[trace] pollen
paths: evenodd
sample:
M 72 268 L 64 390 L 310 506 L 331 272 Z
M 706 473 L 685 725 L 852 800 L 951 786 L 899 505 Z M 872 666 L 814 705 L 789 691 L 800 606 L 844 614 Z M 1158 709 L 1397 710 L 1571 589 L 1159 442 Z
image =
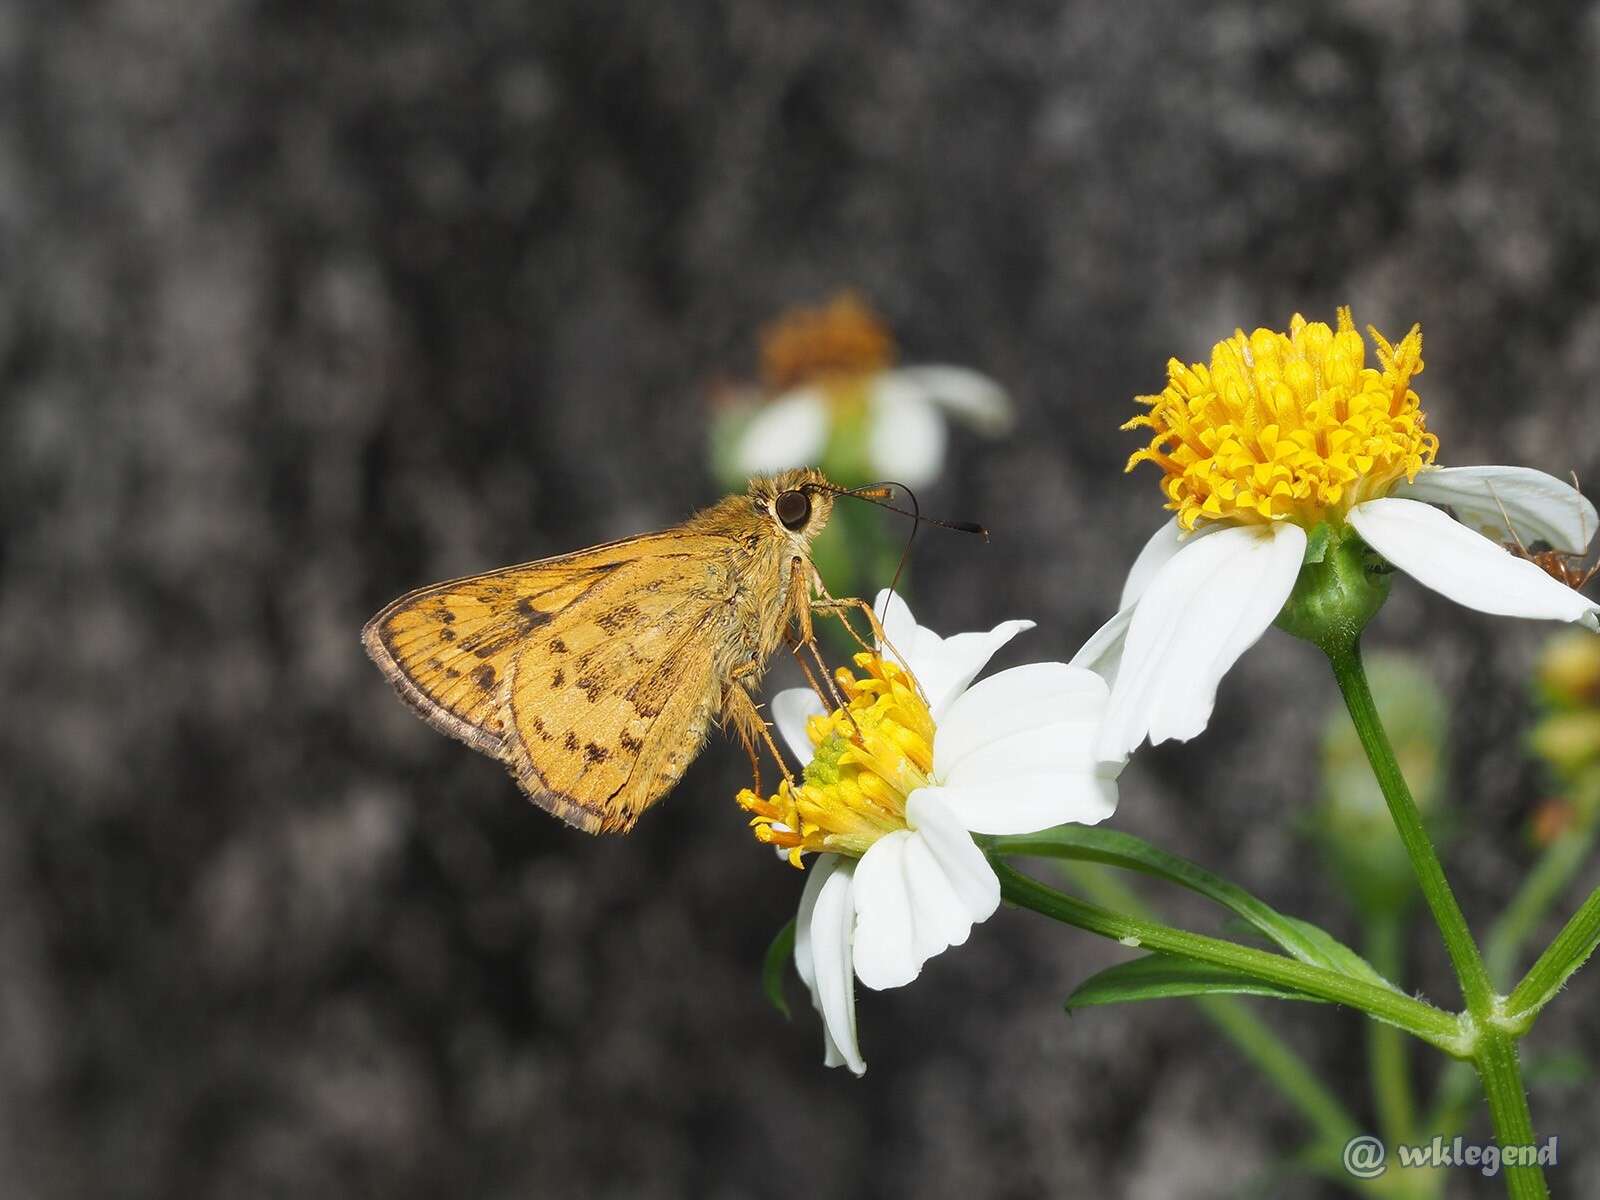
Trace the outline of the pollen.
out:
M 1369 326 L 1378 366 L 1366 366 L 1366 344 L 1346 307 L 1338 309 L 1338 329 L 1294 315 L 1287 334 L 1262 328 L 1216 343 L 1208 365 L 1168 361 L 1168 384 L 1161 394 L 1136 398 L 1150 409 L 1122 426 L 1153 431 L 1149 444 L 1129 457 L 1128 470 L 1148 460 L 1163 471 L 1161 487 L 1182 528 L 1192 530 L 1202 521 L 1263 524 L 1287 519 L 1310 528 L 1323 521 L 1340 522 L 1354 504 L 1386 494 L 1400 479 L 1411 480 L 1437 457 L 1438 439 L 1426 429 L 1425 415 L 1410 380 L 1423 370 L 1421 326 L 1415 327 L 1395 346 Z
M 934 721 L 912 678 L 904 669 L 874 653 L 858 653 L 853 660 L 861 676 L 842 668 L 835 675 L 846 705 L 809 720 L 807 732 L 815 751 L 798 784 L 783 783 L 776 794 L 763 798 L 746 788 L 738 794 L 738 804 L 751 814 L 750 824 L 757 841 L 786 850 L 790 863 L 800 868 L 805 853 L 834 852 L 858 857 L 883 835 L 906 827 L 906 803 L 913 791 L 932 782 Z
M 846 292 L 818 308 L 795 308 L 764 329 L 760 337 L 763 381 L 774 391 L 782 391 L 801 384 L 814 382 L 833 383 L 848 381 L 880 372 L 890 366 L 896 357 L 894 342 L 885 324 L 857 295 Z

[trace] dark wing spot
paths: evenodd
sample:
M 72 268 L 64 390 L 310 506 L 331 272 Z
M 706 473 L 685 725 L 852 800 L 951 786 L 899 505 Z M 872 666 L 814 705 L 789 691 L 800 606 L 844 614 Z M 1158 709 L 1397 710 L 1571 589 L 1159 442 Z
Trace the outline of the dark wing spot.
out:
M 557 689 L 564 687 L 565 683 L 565 675 L 563 669 L 557 668 L 554 672 L 551 678 L 551 687 Z
M 489 658 L 504 650 L 518 639 L 519 633 L 513 629 L 492 635 L 486 635 L 471 643 L 463 642 L 463 648 L 470 648 L 478 658 Z
M 552 639 L 550 643 L 550 649 L 552 653 L 559 654 L 564 654 L 568 652 L 568 648 L 563 639 L 558 637 Z
M 530 716 L 529 725 L 533 732 L 543 740 L 549 740 L 551 736 L 548 731 L 542 719 L 536 715 Z
M 597 619 L 597 623 L 609 633 L 615 633 L 624 628 L 636 624 L 640 615 L 638 607 L 632 604 L 624 604 L 602 614 Z
M 496 672 L 494 666 L 486 663 L 478 668 L 473 672 L 473 678 L 484 691 L 491 691 L 496 679 Z
M 527 631 L 547 622 L 551 619 L 551 615 L 535 607 L 529 597 L 524 596 L 518 599 L 515 609 L 522 616 L 522 628 Z
M 579 748 L 579 743 L 574 733 L 569 731 L 565 736 L 564 743 L 565 748 L 571 752 L 576 752 Z
M 599 763 L 605 761 L 609 756 L 609 751 L 591 740 L 583 746 L 586 760 L 591 763 Z
M 589 703 L 595 703 L 605 691 L 605 685 L 597 680 L 579 678 L 575 684 L 583 690 Z
M 456 614 L 451 610 L 447 608 L 442 608 L 438 614 L 438 619 L 445 624 L 452 624 L 456 619 Z
M 454 630 L 449 628 L 445 628 L 439 631 L 440 639 L 446 642 L 451 642 L 455 640 L 456 634 Z
M 631 754 L 637 754 L 643 749 L 643 742 L 639 739 L 626 732 L 622 732 L 619 737 L 620 743 L 624 750 Z

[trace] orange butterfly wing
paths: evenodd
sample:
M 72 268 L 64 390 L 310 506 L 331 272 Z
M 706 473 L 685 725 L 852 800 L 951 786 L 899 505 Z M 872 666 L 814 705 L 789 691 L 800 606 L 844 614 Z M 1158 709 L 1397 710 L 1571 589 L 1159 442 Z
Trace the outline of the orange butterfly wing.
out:
M 572 824 L 591 832 L 624 831 L 674 784 L 698 752 L 721 700 L 723 682 L 716 675 L 714 640 L 718 621 L 726 619 L 731 539 L 672 530 L 419 589 L 385 607 L 362 631 L 365 648 L 399 693 L 430 725 L 505 763 L 530 799 Z

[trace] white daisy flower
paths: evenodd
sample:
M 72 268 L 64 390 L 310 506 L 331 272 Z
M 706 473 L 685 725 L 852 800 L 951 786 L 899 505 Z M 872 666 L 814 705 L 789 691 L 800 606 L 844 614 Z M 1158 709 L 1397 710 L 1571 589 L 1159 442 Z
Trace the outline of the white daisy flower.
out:
M 884 325 L 855 296 L 845 294 L 819 310 L 796 310 L 763 334 L 763 367 L 770 398 L 753 413 L 734 441 L 730 462 L 740 476 L 768 473 L 840 458 L 830 451 L 837 437 L 848 436 L 859 442 L 843 456 L 858 462 L 864 476 L 895 479 L 915 488 L 936 478 L 942 469 L 948 436 L 946 417 L 955 417 L 982 433 L 998 436 L 1010 428 L 1013 410 L 1000 385 L 974 370 L 946 365 L 894 366 L 894 346 Z
M 916 978 L 925 960 L 967 939 L 972 925 L 987 919 L 1000 904 L 999 882 L 972 835 L 1034 832 L 1067 822 L 1098 823 L 1115 811 L 1119 765 L 1097 764 L 1092 753 L 1108 695 L 1106 683 L 1092 672 L 1057 662 L 1027 664 L 972 683 L 994 652 L 1033 622 L 1008 621 L 988 632 L 942 637 L 917 624 L 902 598 L 882 593 L 888 646 L 855 656 L 861 679 L 840 673 L 847 706 L 828 714 L 810 690 L 788 690 L 775 697 L 771 710 L 780 733 L 805 766 L 803 781 L 768 798 L 740 793 L 759 840 L 779 847 L 798 867 L 805 853 L 818 853 L 804 889 L 796 922 L 795 965 L 824 1021 L 825 1062 L 864 1072 L 855 1026 L 853 978 L 876 990 L 901 986 Z
M 1073 659 L 1114 681 L 1098 754 L 1120 762 L 1142 743 L 1192 739 L 1207 725 L 1220 679 L 1283 611 L 1308 559 L 1317 562 L 1354 536 L 1396 568 L 1460 604 L 1492 614 L 1600 625 L 1600 606 L 1499 543 L 1510 539 L 1581 555 L 1596 530 L 1596 509 L 1571 486 L 1539 471 L 1509 466 L 1435 467 L 1438 445 L 1409 381 L 1422 370 L 1420 328 L 1394 346 L 1370 328 L 1380 367 L 1365 367 L 1365 343 L 1344 307 L 1336 330 L 1294 316 L 1287 335 L 1262 328 L 1216 344 L 1208 365 L 1168 362 L 1169 384 L 1161 395 L 1138 398 L 1151 409 L 1125 426 L 1153 429 L 1155 437 L 1128 464 L 1152 461 L 1163 470 L 1162 488 L 1176 516 L 1145 545 L 1128 575 L 1119 611 Z

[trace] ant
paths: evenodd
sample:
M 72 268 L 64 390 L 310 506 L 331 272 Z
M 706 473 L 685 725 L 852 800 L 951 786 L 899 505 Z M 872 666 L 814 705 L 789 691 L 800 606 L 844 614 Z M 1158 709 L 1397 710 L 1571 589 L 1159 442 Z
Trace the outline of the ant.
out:
M 1546 548 L 1531 550 L 1524 544 L 1510 521 L 1503 504 L 1494 496 L 1513 542 L 1501 543 L 1505 549 L 1517 557 L 1533 563 L 1558 582 L 1576 591 L 1580 591 L 1600 573 L 1600 561 L 1587 567 L 1572 560 L 1581 559 L 1582 555 L 1557 550 L 1537 540 L 1534 545 Z M 1572 477 L 1575 491 L 1581 492 L 1575 471 Z

